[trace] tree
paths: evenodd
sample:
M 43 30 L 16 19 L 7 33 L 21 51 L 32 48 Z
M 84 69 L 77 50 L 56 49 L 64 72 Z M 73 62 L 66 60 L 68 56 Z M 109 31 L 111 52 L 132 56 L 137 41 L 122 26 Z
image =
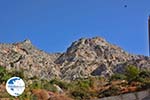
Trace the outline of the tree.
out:
M 127 75 L 127 81 L 128 79 L 129 83 L 133 81 L 136 81 L 139 76 L 140 71 L 137 67 L 133 65 L 130 65 L 126 67 L 125 72 L 126 77 Z

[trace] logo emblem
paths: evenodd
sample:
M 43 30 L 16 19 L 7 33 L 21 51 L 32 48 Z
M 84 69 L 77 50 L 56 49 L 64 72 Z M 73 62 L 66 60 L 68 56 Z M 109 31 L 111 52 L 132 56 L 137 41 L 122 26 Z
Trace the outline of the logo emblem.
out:
M 19 77 L 13 77 L 9 79 L 6 84 L 6 89 L 9 94 L 16 97 L 20 95 L 24 92 L 25 88 L 25 84 L 23 80 Z

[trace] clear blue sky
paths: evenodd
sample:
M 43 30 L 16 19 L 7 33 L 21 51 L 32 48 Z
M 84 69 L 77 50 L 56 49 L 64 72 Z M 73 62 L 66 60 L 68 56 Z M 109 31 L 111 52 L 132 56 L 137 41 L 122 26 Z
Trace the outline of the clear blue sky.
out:
M 148 55 L 147 44 L 147 20 L 150 13 L 150 0 L 0 0 L 0 43 L 10 43 L 20 41 L 22 41 L 27 38 L 31 40 L 34 45 L 40 49 L 50 53 L 53 52 L 64 52 L 71 43 L 76 40 L 82 37 L 89 37 L 100 36 L 104 38 L 108 41 L 119 46 L 130 53 L 137 54 Z M 128 7 L 124 7 L 125 4 Z

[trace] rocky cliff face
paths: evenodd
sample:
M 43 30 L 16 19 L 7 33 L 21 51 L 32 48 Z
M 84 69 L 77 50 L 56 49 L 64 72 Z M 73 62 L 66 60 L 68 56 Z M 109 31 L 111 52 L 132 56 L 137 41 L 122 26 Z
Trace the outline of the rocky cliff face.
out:
M 132 55 L 126 52 L 122 49 L 116 46 L 109 43 L 105 40 L 103 38 L 97 37 L 93 37 L 95 38 L 84 38 L 80 39 L 77 41 L 73 42 L 71 46 L 67 49 L 67 51 L 61 54 L 62 53 L 52 54 L 48 54 L 40 50 L 39 50 L 33 46 L 30 40 L 26 40 L 22 42 L 10 44 L 0 44 L 0 65 L 6 67 L 7 71 L 11 71 L 11 69 L 20 70 L 24 70 L 24 74 L 29 78 L 35 77 L 50 79 L 55 77 L 67 80 L 73 80 L 81 77 L 85 78 L 92 75 L 93 76 L 98 76 L 96 75 L 105 76 L 109 76 L 113 74 L 113 73 L 122 72 L 124 71 L 124 67 L 130 64 L 135 65 L 140 68 L 149 69 L 150 67 L 150 58 L 148 57 L 136 55 Z
M 9 44 L 0 44 L 0 65 L 6 67 L 9 71 L 14 70 L 24 70 L 24 74 L 29 78 L 36 76 L 40 78 L 44 78 L 59 77 L 60 75 L 60 69 L 54 62 L 54 60 L 60 55 L 58 54 L 48 54 L 42 51 L 37 49 L 31 44 L 30 40 L 26 40 L 24 41 L 19 43 Z

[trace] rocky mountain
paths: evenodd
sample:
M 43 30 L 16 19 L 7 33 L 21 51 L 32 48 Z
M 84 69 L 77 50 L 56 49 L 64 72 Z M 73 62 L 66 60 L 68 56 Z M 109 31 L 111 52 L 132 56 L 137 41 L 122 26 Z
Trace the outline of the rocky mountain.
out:
M 42 51 L 35 48 L 32 44 L 30 40 L 25 40 L 25 41 L 17 43 L 9 44 L 0 44 L 0 65 L 6 67 L 7 70 L 8 68 L 8 71 L 15 70 L 23 70 L 26 77 L 31 78 L 35 76 L 42 78 L 48 78 L 48 79 L 52 77 L 59 77 L 60 75 L 60 69 L 54 62 L 57 58 L 60 55 L 58 54 L 48 54 Z
M 30 40 L 24 40 L 26 41 L 10 44 L 0 44 L 0 66 L 5 66 L 8 71 L 15 70 L 23 70 L 25 76 L 28 78 L 36 77 L 48 79 L 56 78 L 60 78 L 66 80 L 73 80 L 81 77 L 85 78 L 89 76 L 110 76 L 114 73 L 120 73 L 124 71 L 124 67 L 125 67 L 130 64 L 135 65 L 139 68 L 142 69 L 148 69 L 149 71 L 150 65 L 150 58 L 145 56 L 137 55 L 133 55 L 128 53 L 119 47 L 115 45 L 113 45 L 109 43 L 104 39 L 100 37 L 95 37 L 93 38 L 82 38 L 77 41 L 73 42 L 71 46 L 68 48 L 66 52 L 62 53 L 49 54 L 37 49 L 37 48 L 33 46 Z

